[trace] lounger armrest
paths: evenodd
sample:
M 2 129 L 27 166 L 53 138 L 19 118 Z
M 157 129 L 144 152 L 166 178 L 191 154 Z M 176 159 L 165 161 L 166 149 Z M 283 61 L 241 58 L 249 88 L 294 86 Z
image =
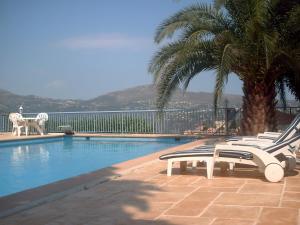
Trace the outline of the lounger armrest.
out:
M 217 144 L 215 147 L 215 152 L 219 152 L 223 150 L 238 151 L 243 151 L 252 152 L 253 150 L 262 151 L 258 146 L 246 145 L 235 145 L 221 144 Z
M 273 142 L 273 139 L 265 139 L 261 137 L 259 138 L 254 138 L 256 139 L 250 138 L 243 138 L 242 141 L 248 141 L 251 142 L 249 141 L 256 142 L 267 142 L 268 143 Z M 266 136 L 265 138 L 267 138 Z
M 260 148 L 266 147 L 271 145 L 273 143 L 269 142 L 263 141 L 262 142 L 258 140 L 254 141 L 244 141 L 240 140 L 242 141 L 235 141 L 227 142 L 228 145 L 233 145 L 248 146 L 252 146 Z
M 271 135 L 277 135 L 278 136 L 282 134 L 281 132 L 265 132 L 262 134 Z
M 258 134 L 257 137 L 259 139 L 263 139 L 264 138 L 268 139 L 269 138 L 273 138 L 273 139 L 278 137 L 280 135 L 274 134 Z
M 240 140 L 243 141 L 257 141 L 257 138 L 256 137 L 252 138 L 254 137 L 244 137 Z
M 257 142 L 251 141 L 247 142 L 249 141 L 235 141 L 237 142 L 232 142 L 231 145 L 240 146 L 248 146 L 253 147 L 260 148 L 260 145 L 257 144 Z
M 280 164 L 280 162 L 273 156 L 267 152 L 262 150 L 259 148 L 252 146 L 245 146 L 227 145 L 216 145 L 214 153 L 214 157 L 216 158 L 219 157 L 219 153 L 223 151 L 240 151 L 252 153 L 255 158 L 259 158 L 261 162 L 263 162 L 264 165 L 269 165 L 267 164 L 275 163 Z

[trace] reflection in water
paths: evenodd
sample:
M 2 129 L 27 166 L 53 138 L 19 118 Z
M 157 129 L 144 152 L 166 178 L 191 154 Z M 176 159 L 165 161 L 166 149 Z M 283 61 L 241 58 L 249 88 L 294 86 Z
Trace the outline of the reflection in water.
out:
M 23 161 L 28 160 L 32 159 L 33 154 L 34 155 L 39 157 L 41 162 L 47 162 L 49 159 L 49 152 L 45 149 L 43 145 L 39 144 L 41 145 L 35 145 L 34 147 L 32 146 L 26 145 L 14 147 L 12 150 L 12 154 L 11 159 L 12 163 L 17 164 L 20 162 L 25 162 Z

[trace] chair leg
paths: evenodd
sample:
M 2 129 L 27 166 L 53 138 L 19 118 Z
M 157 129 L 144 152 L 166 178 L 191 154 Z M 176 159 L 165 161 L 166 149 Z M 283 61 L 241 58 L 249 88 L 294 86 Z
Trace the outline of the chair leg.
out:
M 37 125 L 36 128 L 40 134 L 41 135 L 43 135 L 43 130 L 41 126 Z
M 28 126 L 25 126 L 25 135 L 28 136 Z
M 206 160 L 207 172 L 207 177 L 208 179 L 212 179 L 213 177 L 214 164 L 214 160 L 212 159 L 208 159 Z
M 171 176 L 172 172 L 172 168 L 173 164 L 172 160 L 168 160 L 167 172 L 167 176 Z
M 193 162 L 192 160 L 192 167 L 193 169 L 197 167 L 197 165 L 198 161 L 194 160 Z
M 235 163 L 230 162 L 229 165 L 229 170 L 232 171 L 234 170 Z

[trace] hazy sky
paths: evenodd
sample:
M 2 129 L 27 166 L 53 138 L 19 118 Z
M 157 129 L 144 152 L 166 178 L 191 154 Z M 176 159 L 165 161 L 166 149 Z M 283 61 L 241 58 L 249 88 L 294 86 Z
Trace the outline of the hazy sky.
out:
M 60 98 L 72 98 L 89 99 L 105 93 L 140 85 L 152 83 L 152 78 L 147 69 L 151 57 L 158 48 L 153 41 L 154 34 L 157 27 L 163 20 L 184 7 L 196 2 L 191 0 L 52 0 L 0 0 L 0 88 L 19 94 L 25 95 L 32 94 L 45 97 Z M 214 72 L 206 72 L 198 76 L 191 84 L 190 91 L 213 91 L 214 77 Z M 226 93 L 234 93 L 241 94 L 241 82 L 235 77 L 231 77 L 226 88 Z

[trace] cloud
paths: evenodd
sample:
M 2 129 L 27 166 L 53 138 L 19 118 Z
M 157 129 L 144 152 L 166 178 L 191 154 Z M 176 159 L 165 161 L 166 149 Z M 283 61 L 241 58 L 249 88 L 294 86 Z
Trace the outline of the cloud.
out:
M 72 49 L 139 49 L 144 48 L 148 46 L 152 46 L 152 39 L 148 38 L 136 37 L 131 37 L 121 34 L 99 34 L 101 35 L 75 37 L 66 39 L 61 42 L 63 46 Z

